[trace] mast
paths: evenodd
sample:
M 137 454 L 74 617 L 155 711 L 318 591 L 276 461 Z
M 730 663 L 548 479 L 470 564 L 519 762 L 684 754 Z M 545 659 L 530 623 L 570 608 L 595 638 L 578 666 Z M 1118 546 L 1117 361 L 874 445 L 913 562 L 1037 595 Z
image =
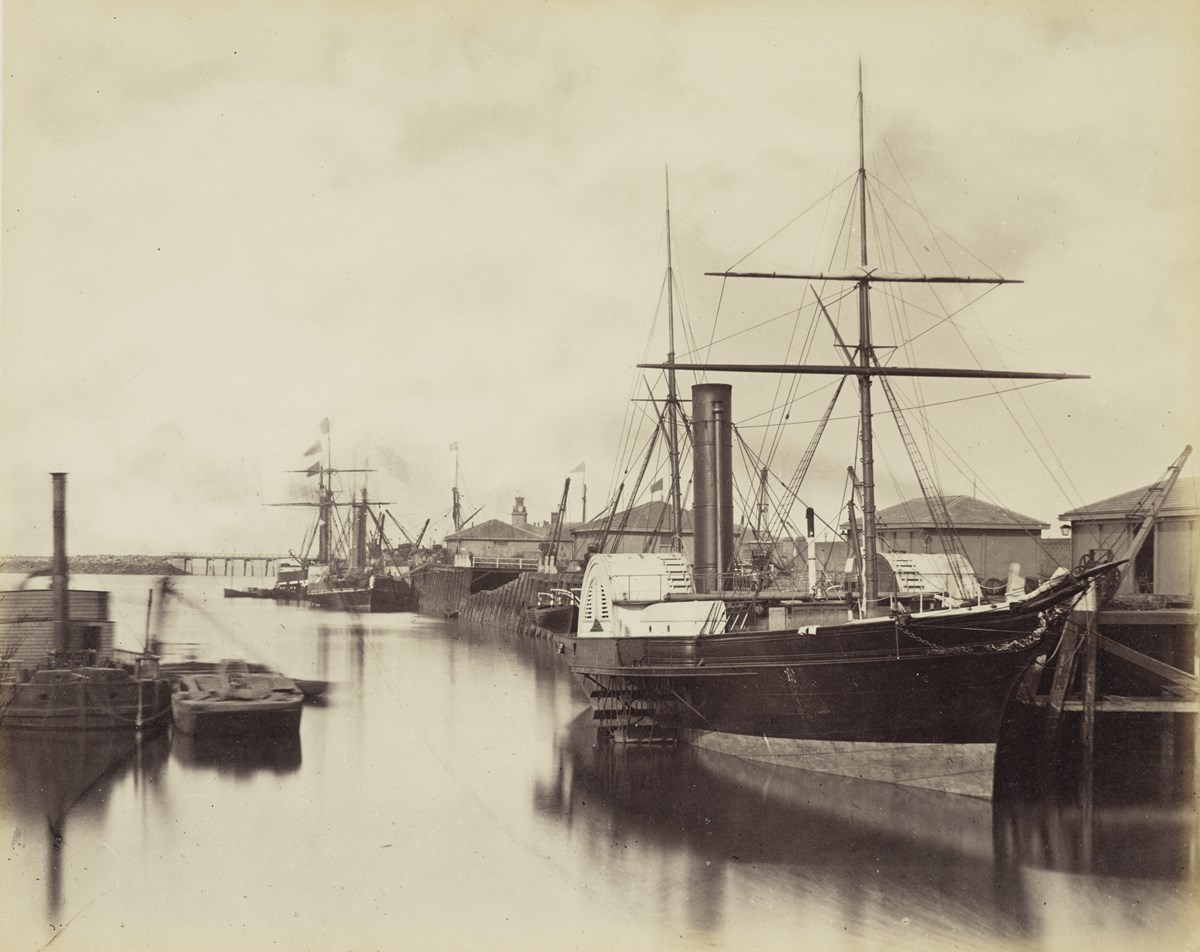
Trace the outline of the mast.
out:
M 322 430 L 325 437 L 325 463 L 318 475 L 318 564 L 329 564 L 332 547 L 332 514 L 333 504 L 331 450 L 331 441 L 327 419 L 322 423 Z
M 52 522 L 53 538 L 52 593 L 54 642 L 55 652 L 66 653 L 70 646 L 70 633 L 68 579 L 68 564 L 66 552 L 66 473 L 52 473 Z
M 878 597 L 878 587 L 876 575 L 876 518 L 871 397 L 872 377 L 861 373 L 858 377 L 860 412 L 860 429 L 862 476 L 863 563 L 863 576 L 862 609 L 865 616 Z M 860 60 L 858 101 L 859 111 L 859 195 L 860 263 L 865 273 L 868 265 L 867 220 L 867 186 L 865 165 L 864 102 L 862 83 L 862 67 Z M 873 360 L 872 334 L 870 308 L 869 281 L 864 278 L 858 282 L 859 318 L 859 344 L 857 352 L 858 366 L 869 370 Z
M 459 468 L 458 443 L 456 442 L 450 446 L 455 453 L 455 468 L 454 481 L 452 489 L 452 521 L 456 532 L 461 529 L 463 521 L 462 517 L 461 500 L 458 484 L 459 478 Z
M 859 246 L 859 266 L 828 272 L 783 273 L 728 270 L 705 272 L 710 277 L 843 282 L 856 285 L 859 323 L 859 339 L 855 346 L 843 341 L 834 326 L 836 344 L 847 359 L 845 364 L 773 364 L 701 363 L 670 361 L 666 363 L 638 363 L 638 368 L 701 371 L 830 375 L 856 378 L 859 391 L 859 449 L 862 460 L 862 478 L 857 488 L 861 494 L 862 604 L 864 612 L 878 599 L 878 580 L 876 576 L 877 539 L 871 387 L 873 377 L 935 377 L 940 378 L 1050 380 L 1087 379 L 1086 375 L 1046 372 L 994 370 L 980 368 L 906 367 L 883 364 L 875 358 L 870 302 L 870 286 L 875 283 L 997 285 L 1021 282 L 999 276 L 965 276 L 941 274 L 898 274 L 878 271 L 870 265 L 867 226 L 867 180 L 865 164 L 865 103 L 860 62 L 858 100 L 858 139 L 859 165 L 857 173 Z M 818 296 L 818 304 L 829 319 Z
M 272 503 L 267 505 L 281 507 L 299 507 L 317 508 L 316 537 L 318 545 L 317 564 L 329 564 L 333 550 L 333 514 L 337 504 L 333 488 L 333 474 L 338 473 L 368 473 L 373 471 L 365 468 L 333 468 L 332 463 L 330 420 L 326 418 L 321 421 L 319 429 L 323 439 L 318 442 L 323 444 L 323 458 L 304 470 L 288 470 L 287 472 L 303 474 L 307 477 L 318 475 L 317 498 L 315 502 L 292 503 Z M 308 549 L 312 542 L 306 532 L 302 561 L 307 564 Z M 351 499 L 353 513 L 354 501 L 353 495 Z
M 679 447 L 677 425 L 678 394 L 675 367 L 675 350 L 673 310 L 673 267 L 669 197 L 669 170 L 666 174 L 666 229 L 667 251 L 668 329 L 668 356 L 667 360 L 668 392 L 668 443 L 670 478 L 671 535 L 670 545 L 671 551 L 682 551 L 682 509 L 680 485 Z

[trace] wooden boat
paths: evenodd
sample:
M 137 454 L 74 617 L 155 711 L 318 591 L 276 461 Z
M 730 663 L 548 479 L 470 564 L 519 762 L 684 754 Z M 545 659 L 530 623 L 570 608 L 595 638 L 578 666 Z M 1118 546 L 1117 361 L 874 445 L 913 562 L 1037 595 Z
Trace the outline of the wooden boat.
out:
M 575 630 L 578 618 L 578 590 L 566 589 L 552 589 L 548 592 L 539 593 L 537 603 L 526 607 L 526 612 L 532 622 L 539 627 L 554 634 L 568 634 Z
M 30 673 L 27 679 L 6 679 L 0 682 L 0 726 L 6 729 L 138 731 L 169 724 L 170 694 L 168 681 L 153 675 L 152 669 L 141 667 L 130 670 L 112 663 L 103 664 L 65 664 L 61 667 L 44 667 Z
M 243 598 L 274 599 L 276 596 L 273 589 L 256 588 L 242 589 L 224 588 L 224 598 Z
M 109 616 L 108 592 L 70 589 L 67 574 L 65 512 L 66 474 L 52 473 L 54 556 L 50 590 L 25 588 L 0 595 L 0 728 L 8 730 L 103 731 L 139 731 L 167 725 L 170 718 L 170 684 L 159 675 L 157 659 L 148 653 L 120 652 L 114 647 L 114 626 Z
M 250 672 L 244 662 L 226 661 L 214 671 L 185 674 L 177 678 L 171 700 L 176 729 L 188 735 L 201 736 L 258 735 L 290 735 L 299 731 L 304 695 L 293 681 L 279 674 Z
M 250 674 L 261 674 L 287 678 L 297 686 L 306 699 L 317 699 L 326 694 L 332 685 L 327 680 L 292 677 L 281 673 L 268 665 L 256 662 L 242 662 Z M 163 662 L 160 666 L 162 676 L 172 681 L 177 681 L 186 676 L 190 675 L 219 673 L 224 662 L 217 662 L 194 660 L 177 662 Z
M 1072 606 L 1094 581 L 1116 567 L 1114 563 L 1061 572 L 1033 589 L 990 604 L 984 600 L 964 558 L 941 559 L 954 584 L 907 599 L 881 590 L 875 498 L 872 383 L 885 391 L 926 499 L 938 496 L 892 391 L 891 377 L 1066 379 L 1069 374 L 899 366 L 879 358 L 896 350 L 873 341 L 870 304 L 874 284 L 901 289 L 908 283 L 1006 284 L 1010 279 L 882 272 L 868 262 L 867 178 L 863 157 L 860 91 L 858 208 L 844 220 L 858 222 L 861 266 L 830 273 L 709 272 L 725 279 L 758 278 L 853 285 L 844 296 L 860 339 L 847 343 L 815 289 L 814 326 L 831 325 L 841 364 L 700 364 L 675 361 L 673 319 L 667 362 L 638 366 L 665 371 L 669 388 L 664 413 L 654 433 L 666 433 L 671 469 L 672 536 L 680 541 L 673 552 L 596 553 L 585 570 L 575 631 L 555 639 L 591 705 L 601 735 L 627 743 L 683 740 L 727 753 L 820 771 L 923 786 L 985 797 L 992 795 L 995 751 L 1005 708 L 1025 670 L 1057 646 Z M 821 597 L 816 590 L 773 593 L 734 568 L 732 389 L 727 383 L 702 383 L 692 387 L 691 420 L 694 506 L 694 562 L 689 562 L 682 549 L 676 373 L 680 371 L 834 375 L 857 384 L 859 428 L 853 493 L 861 502 L 862 532 L 851 538 L 844 599 Z M 839 386 L 788 489 L 792 500 L 841 391 Z M 669 256 L 667 289 L 673 286 Z

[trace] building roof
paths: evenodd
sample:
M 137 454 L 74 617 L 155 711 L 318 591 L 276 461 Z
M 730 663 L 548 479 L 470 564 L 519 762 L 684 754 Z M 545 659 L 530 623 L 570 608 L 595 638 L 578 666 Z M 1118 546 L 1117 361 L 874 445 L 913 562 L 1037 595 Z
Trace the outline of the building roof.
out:
M 618 513 L 613 517 L 610 532 L 618 532 L 627 511 L 628 515 L 624 530 L 625 534 L 670 534 L 671 522 L 669 507 L 667 503 L 660 501 L 651 501 Z M 604 514 L 583 524 L 571 528 L 572 534 L 597 534 L 603 532 L 608 520 L 608 515 Z M 692 513 L 685 509 L 682 514 L 682 528 L 685 535 L 693 533 Z
M 1065 521 L 1095 521 L 1110 519 L 1140 518 L 1145 513 L 1141 506 L 1154 483 L 1064 513 L 1059 518 Z M 1200 477 L 1178 478 L 1159 514 L 1163 516 L 1192 516 L 1200 514 Z
M 1042 521 L 967 495 L 947 495 L 941 497 L 954 528 L 960 530 L 1039 530 L 1048 528 L 1049 524 Z M 878 511 L 876 516 L 877 528 L 883 531 L 892 531 L 900 529 L 934 529 L 934 521 L 928 504 L 922 496 Z
M 443 541 L 469 541 L 542 542 L 546 537 L 546 527 L 524 526 L 517 526 L 499 519 L 492 519 L 477 525 L 468 526 L 444 536 Z

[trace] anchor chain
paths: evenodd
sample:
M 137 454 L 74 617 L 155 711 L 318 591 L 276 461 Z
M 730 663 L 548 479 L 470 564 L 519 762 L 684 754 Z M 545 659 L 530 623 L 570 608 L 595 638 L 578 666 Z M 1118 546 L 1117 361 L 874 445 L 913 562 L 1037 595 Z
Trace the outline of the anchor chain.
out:
M 1040 641 L 1057 621 L 1068 609 L 1062 605 L 1039 612 L 1037 625 L 1029 634 L 998 643 L 946 646 L 936 644 L 912 631 L 908 626 L 911 616 L 908 612 L 893 612 L 896 630 L 939 655 L 952 655 L 984 652 L 1001 653 L 1030 647 Z

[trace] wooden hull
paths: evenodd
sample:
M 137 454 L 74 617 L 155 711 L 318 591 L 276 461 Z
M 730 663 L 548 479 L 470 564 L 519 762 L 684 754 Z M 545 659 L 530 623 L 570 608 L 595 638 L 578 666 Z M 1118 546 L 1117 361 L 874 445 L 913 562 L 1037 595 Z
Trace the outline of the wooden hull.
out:
M 160 665 L 160 672 L 164 678 L 177 680 L 187 675 L 219 672 L 221 666 L 220 662 L 188 661 L 186 662 L 168 662 Z M 293 678 L 289 678 L 307 699 L 316 699 L 321 697 L 330 689 L 330 682 L 326 680 Z M 269 666 L 258 663 L 247 663 L 247 670 L 254 674 L 277 674 Z
M 171 714 L 170 684 L 164 679 L 137 679 L 118 669 L 79 668 L 37 672 L 30 681 L 0 681 L 0 727 L 6 730 L 108 731 L 136 731 L 164 725 L 169 722 Z
M 176 698 L 172 705 L 176 730 L 193 737 L 236 736 L 290 736 L 298 733 L 301 719 L 303 699 L 256 701 L 219 700 L 215 701 L 188 701 Z
M 254 588 L 243 590 L 238 589 L 224 588 L 224 598 L 265 598 L 272 599 L 276 597 L 273 589 Z
M 171 701 L 176 731 L 192 736 L 236 736 L 243 737 L 291 735 L 299 731 L 304 695 L 290 679 L 274 673 L 253 673 L 240 661 L 221 662 L 215 672 L 199 672 L 180 675 Z
M 574 630 L 577 624 L 578 616 L 578 606 L 569 604 L 563 605 L 539 606 L 530 606 L 525 610 L 533 624 L 554 634 L 566 634 Z

